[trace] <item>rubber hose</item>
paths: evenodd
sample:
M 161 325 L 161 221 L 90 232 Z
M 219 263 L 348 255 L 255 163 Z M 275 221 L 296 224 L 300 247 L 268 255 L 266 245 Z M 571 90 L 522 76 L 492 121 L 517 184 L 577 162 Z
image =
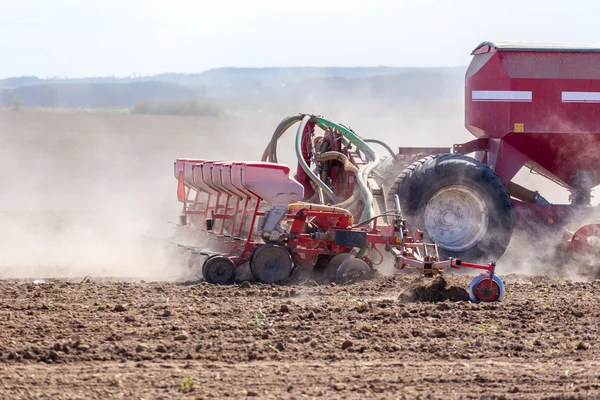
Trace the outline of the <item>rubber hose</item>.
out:
M 380 145 L 386 149 L 391 155 L 394 159 L 398 159 L 398 157 L 393 151 L 385 142 L 375 139 L 362 139 L 367 143 L 375 143 Z
M 346 127 L 321 117 L 317 117 L 317 125 L 322 129 L 329 127 L 334 127 L 343 133 L 343 141 L 352 143 L 376 164 L 374 165 L 368 165 L 359 169 L 357 176 L 357 181 L 359 189 L 366 204 L 361 220 L 367 220 L 374 212 L 372 205 L 373 201 L 372 195 L 366 184 L 366 180 L 371 172 L 379 162 L 377 155 L 364 141 Z M 299 128 L 299 132 L 302 133 L 306 124 L 311 116 L 301 114 L 294 116 L 288 117 L 281 121 L 274 132 L 267 148 L 263 154 L 261 161 L 277 162 L 276 147 L 278 139 L 296 122 L 303 120 L 304 124 Z M 314 174 L 306 164 L 299 150 L 298 141 L 301 141 L 297 134 L 296 152 L 300 165 L 316 184 L 323 189 L 326 194 L 334 201 L 338 207 L 342 205 L 346 206 L 355 201 L 355 194 L 341 203 L 337 203 L 336 197 L 326 184 Z M 311 200 L 317 196 L 312 196 Z
M 305 172 L 325 193 L 334 203 L 338 203 L 337 197 L 333 192 L 309 167 L 304 159 L 302 155 L 301 147 L 302 141 L 302 136 L 307 123 L 313 118 L 309 115 L 305 115 L 302 119 L 297 131 L 296 140 L 296 144 L 295 148 L 298 161 L 301 167 Z
M 373 200 L 373 196 L 368 187 L 366 182 L 371 172 L 380 162 L 376 152 L 366 143 L 352 131 L 345 127 L 332 121 L 330 121 L 322 117 L 315 117 L 317 121 L 327 126 L 335 128 L 343 134 L 359 149 L 364 153 L 367 158 L 371 162 L 365 166 L 361 167 L 357 176 L 357 181 L 360 191 L 365 202 L 365 207 L 361 216 L 359 223 L 368 220 L 374 216 Z
M 344 164 L 344 170 L 352 172 L 356 174 L 360 170 L 356 166 L 351 163 L 346 155 L 340 152 L 332 151 L 322 153 L 317 156 L 317 160 L 320 162 L 325 161 L 329 161 L 333 160 L 338 161 Z
M 287 117 L 282 120 L 276 128 L 269 143 L 262 156 L 261 161 L 264 162 L 268 161 L 277 163 L 276 147 L 278 140 L 283 134 L 288 129 L 295 123 L 301 120 L 301 115 Z
M 300 121 L 300 117 L 294 117 L 287 122 L 281 129 L 274 141 L 272 139 L 269 150 L 269 161 L 276 163 L 278 162 L 277 155 L 277 147 L 278 139 L 293 125 L 297 122 Z
M 356 166 L 351 163 L 346 155 L 340 152 L 330 151 L 331 152 L 322 153 L 317 157 L 318 161 L 323 161 L 336 160 L 344 164 L 344 170 L 349 171 L 355 174 L 355 176 L 358 174 L 359 170 Z M 346 208 L 347 207 L 354 202 L 356 197 L 354 193 L 348 198 L 344 201 L 340 203 L 335 204 L 336 207 Z

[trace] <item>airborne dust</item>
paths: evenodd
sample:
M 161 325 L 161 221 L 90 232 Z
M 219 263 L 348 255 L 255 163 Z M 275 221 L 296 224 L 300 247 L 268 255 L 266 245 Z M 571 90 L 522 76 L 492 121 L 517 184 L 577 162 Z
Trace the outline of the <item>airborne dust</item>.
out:
M 461 92 L 452 100 L 393 103 L 386 105 L 365 102 L 348 104 L 325 102 L 321 104 L 263 107 L 257 113 L 228 114 L 218 117 L 139 116 L 122 113 L 15 111 L 0 111 L 0 164 L 3 192 L 0 202 L 0 273 L 3 278 L 106 277 L 170 280 L 188 278 L 186 268 L 160 242 L 150 238 L 169 238 L 181 209 L 176 199 L 176 181 L 173 174 L 173 160 L 179 157 L 259 160 L 277 123 L 286 116 L 302 112 L 317 113 L 349 126 L 362 136 L 384 140 L 395 150 L 399 146 L 446 146 L 470 140 L 471 136 L 463 127 L 463 100 Z M 293 144 L 295 132 L 293 127 L 278 144 L 279 161 L 295 167 Z M 508 266 L 499 261 L 499 272 L 539 272 L 539 268 L 532 268 L 531 260 L 513 260 Z M 554 184 L 541 184 L 538 178 L 537 187 L 548 200 L 564 202 L 567 195 L 557 192 Z M 381 156 L 386 152 L 383 148 L 373 145 Z M 524 174 L 525 181 L 532 178 Z

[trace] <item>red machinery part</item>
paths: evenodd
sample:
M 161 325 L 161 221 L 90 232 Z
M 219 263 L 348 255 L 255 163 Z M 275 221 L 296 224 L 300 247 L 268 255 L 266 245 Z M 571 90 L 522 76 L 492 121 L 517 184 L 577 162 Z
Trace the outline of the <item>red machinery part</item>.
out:
M 570 241 L 569 246 L 570 250 L 577 253 L 584 255 L 595 256 L 600 253 L 600 248 L 594 246 L 589 242 L 589 238 L 594 237 L 600 237 L 600 224 L 589 224 L 583 226 L 576 231 L 573 235 Z
M 485 273 L 474 278 L 470 285 L 468 290 L 471 301 L 476 303 L 481 302 L 489 302 L 502 301 L 506 295 L 506 291 L 503 283 L 498 276 L 489 273 Z
M 565 183 L 572 185 L 577 174 L 583 171 L 593 172 L 595 176 L 589 184 L 593 187 L 600 183 L 600 165 L 590 162 L 595 153 L 589 151 L 600 146 L 600 107 L 594 104 L 600 103 L 600 70 L 596 67 L 600 62 L 600 48 L 588 46 L 570 46 L 554 44 L 540 44 L 490 43 L 486 42 L 478 46 L 466 74 L 465 121 L 466 128 L 476 137 L 493 139 L 488 148 L 490 160 L 496 173 L 507 183 L 525 162 L 533 161 Z
M 312 270 L 314 257 L 321 255 L 344 254 L 344 261 L 336 269 L 335 278 L 343 280 L 354 274 L 365 275 L 371 270 L 372 263 L 368 257 L 355 258 L 347 252 L 356 248 L 371 249 L 382 255 L 376 246 L 385 246 L 396 258 L 396 268 L 401 269 L 408 267 L 415 268 L 429 275 L 440 273 L 449 268 L 467 268 L 483 270 L 493 275 L 495 264 L 485 265 L 464 263 L 459 259 L 439 260 L 436 244 L 419 243 L 422 232 L 416 231 L 416 240 L 409 236 L 405 221 L 397 222 L 392 226 L 352 228 L 352 215 L 343 209 L 307 203 L 296 203 L 292 202 L 303 197 L 302 186 L 291 176 L 288 166 L 264 162 L 243 162 L 188 160 L 178 160 L 178 194 L 183 186 L 187 187 L 184 212 L 186 216 L 200 216 L 205 220 L 194 230 L 207 234 L 212 245 L 211 251 L 199 252 L 195 250 L 190 259 L 196 260 L 199 253 L 206 256 L 202 269 L 207 281 L 218 284 L 230 284 L 235 278 L 235 267 L 250 260 L 251 271 L 264 283 L 275 283 L 289 276 L 292 270 L 292 260 L 301 268 Z M 266 215 L 266 211 L 259 211 L 261 203 L 269 205 L 285 204 L 287 209 L 284 219 L 289 222 L 289 232 L 275 235 L 281 244 L 267 243 L 253 240 L 257 218 Z M 322 232 L 304 232 L 308 220 L 320 228 Z M 186 200 L 195 189 L 194 202 Z M 282 264 L 283 259 L 290 261 Z M 248 205 L 254 201 L 254 207 Z
M 597 208 L 591 206 L 591 190 L 600 184 L 600 165 L 596 161 L 600 140 L 600 70 L 596 67 L 600 62 L 600 46 L 548 43 L 504 42 L 482 42 L 472 53 L 472 59 L 465 76 L 465 127 L 476 139 L 466 143 L 454 145 L 449 158 L 459 160 L 460 155 L 468 155 L 492 171 L 483 175 L 499 177 L 508 194 L 508 203 L 513 207 L 504 207 L 501 213 L 494 210 L 491 215 L 506 215 L 506 221 L 500 233 L 509 238 L 516 229 L 532 235 L 550 236 L 559 235 L 571 225 L 595 216 Z M 512 181 L 523 167 L 570 191 L 569 204 L 551 204 L 537 191 L 524 188 Z M 435 237 L 445 255 L 460 256 L 472 256 L 476 249 L 490 249 L 483 237 L 474 248 L 452 252 L 451 244 L 454 240 Z M 587 227 L 566 244 L 574 251 L 592 250 L 582 243 Z M 494 258 L 501 257 L 508 245 L 503 239 L 494 252 Z M 426 150 L 431 158 L 448 152 L 445 147 Z M 428 238 L 434 233 L 419 215 L 420 220 L 410 221 L 426 228 Z M 409 204 L 427 204 L 431 196 L 427 194 Z M 490 237 L 500 236 L 498 232 L 487 232 L 481 236 Z M 400 148 L 400 154 L 412 152 L 411 148 Z M 479 195 L 490 190 L 476 189 Z M 464 186 L 474 182 L 471 176 Z M 417 185 L 428 183 L 421 179 Z M 430 181 L 439 179 L 430 175 Z M 406 218 L 412 217 L 409 209 Z M 414 193 L 403 188 L 405 193 Z

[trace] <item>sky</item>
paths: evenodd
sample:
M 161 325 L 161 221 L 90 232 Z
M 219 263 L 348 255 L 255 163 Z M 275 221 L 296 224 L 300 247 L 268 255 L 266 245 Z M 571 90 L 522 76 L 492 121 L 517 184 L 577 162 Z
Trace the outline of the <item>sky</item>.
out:
M 148 75 L 167 72 L 196 73 L 219 67 L 318 66 L 463 66 L 469 63 L 471 50 L 483 41 L 508 40 L 555 41 L 600 44 L 600 25 L 596 22 L 600 11 L 600 1 L 594 0 L 421 0 L 417 1 L 387 0 L 148 0 L 0 0 L 0 78 L 12 76 L 69 77 Z

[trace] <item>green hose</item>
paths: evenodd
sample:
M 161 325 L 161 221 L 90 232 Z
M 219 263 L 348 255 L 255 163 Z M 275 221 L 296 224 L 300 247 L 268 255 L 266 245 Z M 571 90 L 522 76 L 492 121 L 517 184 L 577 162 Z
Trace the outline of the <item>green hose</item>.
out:
M 331 128 L 335 128 L 348 138 L 349 141 L 362 151 L 370 162 L 366 165 L 361 167 L 357 176 L 357 181 L 360 191 L 365 202 L 365 207 L 361 216 L 359 223 L 367 220 L 373 218 L 374 214 L 373 201 L 373 196 L 367 185 L 367 180 L 372 171 L 381 162 L 376 152 L 364 141 L 353 132 L 347 128 L 334 122 L 330 121 L 325 118 L 316 116 L 315 118 L 317 122 L 322 124 Z
M 365 141 L 349 129 L 342 125 L 329 120 L 323 117 L 300 114 L 292 117 L 288 117 L 281 121 L 275 130 L 269 143 L 263 154 L 262 161 L 277 162 L 276 150 L 278 139 L 296 122 L 301 121 L 296 137 L 296 156 L 301 167 L 304 171 L 323 191 L 335 204 L 341 204 L 333 192 L 309 167 L 302 156 L 301 148 L 302 140 L 302 135 L 307 123 L 312 120 L 315 122 L 318 127 L 324 130 L 333 128 L 341 132 L 343 141 L 352 143 L 358 150 L 364 153 L 369 163 L 359 168 L 359 172 L 356 175 L 359 190 L 365 202 L 365 207 L 361 216 L 359 223 L 372 219 L 374 217 L 373 196 L 367 185 L 367 180 L 373 170 L 380 162 L 378 155 Z M 353 197 L 342 203 L 345 205 L 352 201 Z M 375 142 L 374 140 L 367 140 Z

